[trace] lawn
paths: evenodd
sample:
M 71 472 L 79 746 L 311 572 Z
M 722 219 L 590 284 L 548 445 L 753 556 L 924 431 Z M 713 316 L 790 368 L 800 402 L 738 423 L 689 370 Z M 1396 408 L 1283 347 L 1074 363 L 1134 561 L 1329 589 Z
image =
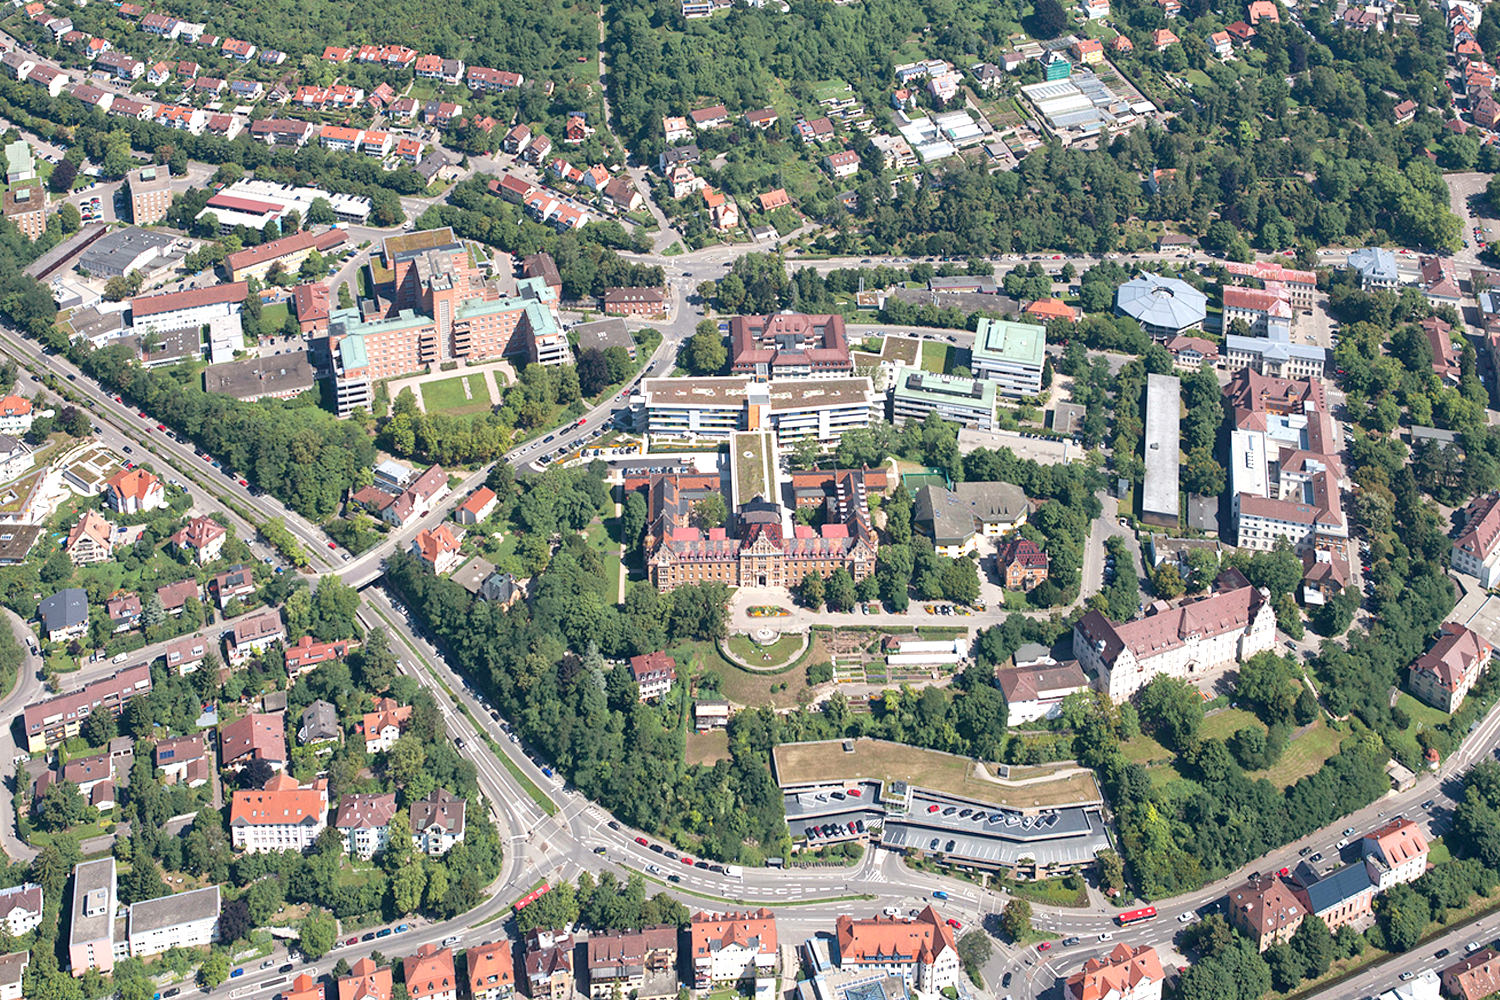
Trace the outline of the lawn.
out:
M 421 391 L 425 409 L 428 413 L 441 413 L 452 416 L 472 415 L 490 410 L 489 396 L 481 375 L 464 375 L 422 384 Z M 464 392 L 467 384 L 469 395 Z
M 806 684 L 805 671 L 796 670 L 779 673 L 756 673 L 739 668 L 724 658 L 713 644 L 693 641 L 683 643 L 668 650 L 681 668 L 691 663 L 694 676 L 711 671 L 718 679 L 718 694 L 736 705 L 756 707 L 765 706 L 780 709 L 793 708 L 809 699 L 812 693 Z M 712 694 L 712 687 L 705 687 L 700 694 Z
M 1072 773 L 1044 783 L 1020 785 L 1000 781 L 981 774 L 974 761 L 964 757 L 881 740 L 862 738 L 852 741 L 850 752 L 843 749 L 844 741 L 834 740 L 780 745 L 773 750 L 776 776 L 783 785 L 838 779 L 904 780 L 916 785 L 996 805 L 1013 808 L 1044 808 L 1084 802 L 1099 802 L 1101 795 L 1091 772 Z M 1033 778 L 1049 772 L 1049 768 L 1013 769 L 1013 779 Z
M 948 373 L 952 364 L 953 348 L 949 345 L 929 340 L 922 343 L 922 369 L 941 374 Z
M 768 646 L 762 646 L 748 636 L 742 635 L 729 636 L 728 643 L 730 651 L 748 663 L 770 669 L 785 665 L 800 651 L 803 645 L 803 637 L 799 634 L 789 634 L 781 636 Z
M 1227 708 L 1218 710 L 1206 715 L 1199 729 L 1199 738 L 1212 738 L 1226 740 L 1239 730 L 1248 726 L 1256 725 L 1265 728 L 1253 713 L 1242 709 Z
M 616 603 L 619 590 L 622 567 L 619 552 L 619 542 L 617 537 L 619 529 L 617 518 L 611 518 L 606 521 L 597 521 L 590 526 L 586 534 L 586 540 L 590 547 L 596 548 L 600 553 L 605 566 L 605 575 L 608 582 L 607 590 L 611 603 Z
M 700 764 L 711 767 L 716 761 L 729 758 L 727 730 L 720 729 L 704 733 L 689 732 L 686 736 L 685 758 L 689 765 Z
M 271 305 L 263 306 L 261 314 L 261 321 L 262 329 L 269 331 L 281 331 L 289 315 L 289 307 L 287 303 L 283 302 Z
M 1305 730 L 1295 734 L 1279 760 L 1268 770 L 1248 773 L 1252 779 L 1264 777 L 1279 788 L 1286 788 L 1303 777 L 1319 770 L 1325 761 L 1338 752 L 1344 734 L 1329 727 L 1322 717 Z

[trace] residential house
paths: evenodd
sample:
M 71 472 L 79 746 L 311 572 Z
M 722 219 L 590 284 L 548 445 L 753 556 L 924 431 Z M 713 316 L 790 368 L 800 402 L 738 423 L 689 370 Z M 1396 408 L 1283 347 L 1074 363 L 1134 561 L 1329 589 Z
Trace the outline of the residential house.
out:
M 213 764 L 209 754 L 206 742 L 202 734 L 162 739 L 156 745 L 154 755 L 155 767 L 162 772 L 162 781 L 166 784 L 183 784 L 191 788 L 200 787 L 210 781 Z
M 1464 527 L 1453 543 L 1451 561 L 1454 570 L 1478 578 L 1480 586 L 1487 589 L 1500 585 L 1500 493 L 1490 493 L 1472 500 L 1464 511 Z
M 842 150 L 826 155 L 823 160 L 824 167 L 834 179 L 846 179 L 858 173 L 860 166 L 860 159 L 858 154 L 851 150 Z
M 1170 29 L 1163 28 L 1153 32 L 1152 39 L 1153 45 L 1158 52 L 1163 51 L 1173 45 L 1178 43 L 1179 39 Z
M 166 507 L 165 491 L 161 482 L 153 475 L 138 467 L 134 469 L 122 470 L 107 480 L 105 499 L 110 508 L 121 514 L 136 514 Z
M 914 525 L 932 540 L 938 553 L 951 559 L 974 550 L 980 537 L 996 538 L 1013 533 L 1025 523 L 1030 513 L 1030 504 L 1023 490 L 1014 484 L 1000 482 L 958 483 L 950 490 L 939 487 L 924 487 L 917 494 L 914 504 Z
M 1049 556 L 1028 539 L 1008 539 L 997 547 L 996 565 L 1003 587 L 1013 590 L 1029 591 L 1048 578 L 1049 566 Z
M 688 117 L 691 121 L 694 128 L 698 130 L 706 130 L 724 128 L 729 126 L 729 115 L 727 109 L 724 105 L 717 105 L 706 108 L 690 111 Z
M 1247 19 L 1251 25 L 1256 25 L 1263 21 L 1267 21 L 1271 23 L 1280 23 L 1279 9 L 1272 0 L 1251 0 L 1247 8 Z
M 106 599 L 105 612 L 113 627 L 115 633 L 125 632 L 137 627 L 140 623 L 142 612 L 142 605 L 139 595 L 129 592 L 118 592 Z
M 500 940 L 469 948 L 465 953 L 470 996 L 475 1000 L 507 1000 L 514 994 L 515 982 L 515 968 L 512 956 L 512 944 L 508 939 Z
M 298 741 L 304 745 L 342 741 L 342 732 L 336 708 L 329 702 L 319 699 L 312 702 L 302 713 L 298 733 Z
M 646 318 L 664 315 L 667 311 L 665 289 L 649 287 L 631 287 L 629 288 L 607 288 L 603 297 L 603 311 L 608 315 L 640 317 Z
M 1207 41 L 1214 55 L 1222 59 L 1226 59 L 1233 53 L 1233 41 L 1227 31 L 1218 31 L 1209 34 Z
M 677 927 L 669 925 L 657 925 L 630 931 L 594 932 L 587 941 L 587 973 L 589 996 L 594 1000 L 607 1000 L 617 993 L 647 1000 L 675 996 L 679 987 L 674 973 L 677 963 Z
M 238 771 L 254 760 L 266 761 L 274 770 L 282 770 L 288 758 L 285 736 L 284 712 L 270 713 L 249 713 L 220 727 L 219 742 L 221 767 Z
M 403 962 L 404 979 L 408 997 L 412 1000 L 457 1000 L 458 978 L 456 974 L 451 949 L 427 942 L 419 947 L 416 955 L 408 957 Z
M 1404 817 L 1391 820 L 1363 837 L 1360 842 L 1360 852 L 1377 892 L 1382 892 L 1394 885 L 1413 882 L 1426 873 L 1429 854 L 1429 846 L 1419 826 L 1413 821 Z
M 236 620 L 231 627 L 227 641 L 227 661 L 232 668 L 242 666 L 253 656 L 286 639 L 286 633 L 279 611 L 273 608 L 267 608 Z
M 659 698 L 670 691 L 676 679 L 676 661 L 664 652 L 659 651 L 632 657 L 629 662 L 630 672 L 638 687 L 638 696 L 641 701 L 647 701 Z
M 1487 640 L 1464 626 L 1450 620 L 1440 627 L 1438 640 L 1410 667 L 1409 686 L 1413 694 L 1426 703 L 1449 713 L 1456 711 L 1473 685 L 1486 669 L 1493 655 L 1493 648 Z
M 418 558 L 426 569 L 437 575 L 444 575 L 453 569 L 461 560 L 460 544 L 447 524 L 440 524 L 436 528 L 423 530 L 417 534 L 411 545 L 411 553 Z
M 190 519 L 186 525 L 170 536 L 170 541 L 179 548 L 192 550 L 196 562 L 201 565 L 205 565 L 218 559 L 227 538 L 227 530 L 214 519 L 204 516 L 197 516 Z
M 342 837 L 344 852 L 366 861 L 386 847 L 389 837 L 389 825 L 397 809 L 394 792 L 370 794 L 345 794 L 340 799 L 334 825 Z
M 1241 887 L 1230 891 L 1227 903 L 1228 923 L 1249 937 L 1261 953 L 1274 944 L 1288 942 L 1307 915 L 1306 906 L 1278 876 L 1255 877 Z
M 776 918 L 772 911 L 762 908 L 755 911 L 718 913 L 700 912 L 692 916 L 689 931 L 689 945 L 695 989 L 705 991 L 725 986 L 752 985 L 758 981 L 768 982 L 774 979 L 777 967 L 778 947 Z
M 156 592 L 158 599 L 167 613 L 174 616 L 180 616 L 188 600 L 201 600 L 200 588 L 194 579 L 187 579 L 159 587 Z
M 29 964 L 31 954 L 27 951 L 18 951 L 0 956 L 0 1000 L 22 1000 L 23 994 L 22 990 L 25 972 Z
M 92 510 L 86 510 L 70 530 L 64 547 L 74 565 L 80 566 L 109 560 L 112 555 L 113 528 L 101 515 Z
M 576 945 L 571 935 L 549 930 L 533 930 L 526 934 L 523 961 L 527 984 L 527 992 L 532 1000 L 571 1000 L 574 993 L 573 952 Z
M 1220 354 L 1218 347 L 1213 341 L 1204 338 L 1178 334 L 1169 339 L 1164 346 L 1173 359 L 1174 368 L 1184 371 L 1198 371 L 1206 361 L 1211 365 L 1217 364 Z
M 86 684 L 80 689 L 28 705 L 22 712 L 22 722 L 29 752 L 36 754 L 49 750 L 78 735 L 83 722 L 95 711 L 104 710 L 117 717 L 121 715 L 124 705 L 135 696 L 151 692 L 152 686 L 149 666 L 143 663 L 121 670 L 116 674 Z M 75 595 L 86 615 L 86 596 L 80 588 Z
M 455 511 L 454 517 L 459 523 L 467 525 L 477 525 L 487 519 L 494 510 L 498 501 L 496 493 L 487 487 L 479 487 Z
M 21 885 L 0 890 L 0 922 L 12 937 L 18 937 L 36 928 L 40 923 L 43 910 L 43 888 L 39 885 L 28 882 Z
M 42 626 L 42 632 L 48 642 L 62 642 L 84 635 L 88 630 L 89 613 L 86 592 L 80 588 L 67 588 L 57 592 L 40 602 L 37 607 L 37 614 Z
M 167 668 L 181 675 L 186 675 L 198 669 L 206 658 L 210 647 L 210 639 L 201 635 L 191 635 L 168 642 L 164 656 Z
M 216 594 L 219 607 L 222 612 L 232 600 L 243 600 L 254 594 L 256 589 L 252 573 L 249 568 L 241 565 L 230 568 L 213 579 L 213 589 Z
M 322 663 L 343 658 L 347 655 L 351 647 L 350 640 L 317 641 L 309 635 L 304 635 L 295 643 L 286 647 L 284 653 L 288 673 L 291 679 L 295 680 L 309 673 Z
M 1500 953 L 1493 948 L 1485 948 L 1468 955 L 1456 963 L 1444 969 L 1441 974 L 1442 994 L 1452 1000 L 1482 1000 L 1500 991 Z
M 438 786 L 424 798 L 412 803 L 410 810 L 410 823 L 414 847 L 428 856 L 443 856 L 465 837 L 466 800 Z
M 393 983 L 392 970 L 388 968 L 379 968 L 371 958 L 367 956 L 354 963 L 348 976 L 341 977 L 338 981 L 338 1000 L 391 1000 L 393 993 Z
M 360 731 L 365 737 L 366 751 L 371 754 L 388 750 L 399 738 L 406 723 L 411 718 L 412 706 L 401 706 L 391 697 L 382 697 L 376 701 L 373 712 L 364 714 Z
M 1106 956 L 1087 959 L 1080 971 L 1065 981 L 1064 1000 L 1161 1000 L 1165 976 L 1159 957 L 1154 949 L 1148 945 L 1133 946 L 1120 942 Z

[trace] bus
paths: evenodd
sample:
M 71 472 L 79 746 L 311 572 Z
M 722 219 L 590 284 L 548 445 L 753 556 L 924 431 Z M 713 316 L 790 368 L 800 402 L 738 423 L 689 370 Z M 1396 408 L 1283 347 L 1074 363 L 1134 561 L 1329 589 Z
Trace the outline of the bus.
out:
M 540 897 L 550 891 L 550 885 L 544 881 L 539 887 L 522 896 L 513 906 L 513 912 L 518 913 L 534 902 Z
M 1123 927 L 1153 919 L 1158 915 L 1155 907 L 1149 906 L 1119 913 L 1115 918 L 1118 925 Z

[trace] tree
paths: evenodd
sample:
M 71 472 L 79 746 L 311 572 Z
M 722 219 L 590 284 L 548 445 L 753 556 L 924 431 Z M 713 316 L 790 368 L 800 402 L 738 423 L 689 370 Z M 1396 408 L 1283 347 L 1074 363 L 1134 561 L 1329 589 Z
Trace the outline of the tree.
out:
M 722 526 L 727 518 L 727 510 L 722 495 L 717 492 L 711 492 L 693 504 L 693 516 L 701 528 L 710 529 Z
M 64 235 L 70 235 L 78 231 L 81 227 L 81 214 L 76 206 L 69 202 L 64 202 L 58 212 L 59 222 Z
M 1057 0 L 1039 0 L 1035 5 L 1028 29 L 1034 37 L 1045 40 L 1056 38 L 1068 27 L 1068 14 Z
M 249 907 L 244 899 L 225 902 L 222 907 L 219 927 L 221 940 L 230 943 L 247 938 L 254 926 L 252 922 Z
M 1000 916 L 1000 930 L 1013 943 L 1019 943 L 1032 933 L 1032 911 L 1030 903 L 1023 899 L 1013 898 L 1006 905 Z
M 1323 975 L 1329 968 L 1335 955 L 1335 941 L 1323 919 L 1314 914 L 1309 914 L 1291 938 L 1290 946 L 1297 952 L 1305 968 L 1304 977 L 1313 978 Z
M 211 990 L 226 980 L 228 976 L 230 963 L 228 954 L 220 949 L 213 949 L 203 960 L 199 968 L 198 979 L 202 985 Z
M 1163 561 L 1152 572 L 1152 587 L 1157 596 L 1165 600 L 1173 600 L 1183 595 L 1186 589 L 1183 579 L 1175 563 L 1170 561 Z
M 629 492 L 622 506 L 621 532 L 627 550 L 634 551 L 640 547 L 648 513 L 646 499 L 639 490 Z
M 686 367 L 696 375 L 714 375 L 720 372 L 728 360 L 726 347 L 716 325 L 711 320 L 705 320 L 699 324 L 697 331 L 689 340 L 685 354 Z
M 1181 751 L 1195 734 L 1203 716 L 1203 703 L 1196 689 L 1184 680 L 1161 675 L 1155 678 L 1142 689 L 1138 696 L 1138 706 L 1141 717 L 1159 741 L 1170 748 Z
M 309 960 L 315 960 L 322 957 L 333 947 L 337 933 L 337 924 L 332 914 L 321 908 L 313 908 L 301 922 L 299 948 Z
M 825 589 L 825 600 L 830 611 L 847 612 L 852 610 L 855 602 L 855 589 L 852 577 L 845 567 L 839 567 L 829 575 Z
M 799 586 L 799 597 L 806 606 L 813 610 L 818 610 L 823 605 L 825 597 L 825 582 L 823 576 L 816 572 L 809 572 L 803 578 Z
M 1405 952 L 1417 944 L 1431 917 L 1431 911 L 1427 900 L 1408 884 L 1396 884 L 1375 899 L 1375 910 L 1388 950 Z
M 981 968 L 989 961 L 992 954 L 992 946 L 989 936 L 982 931 L 977 930 L 960 937 L 957 943 L 958 954 L 966 973 L 975 985 L 982 988 Z
M 1288 993 L 1305 977 L 1307 970 L 1303 957 L 1287 943 L 1275 943 L 1263 953 L 1264 960 L 1270 971 L 1272 988 L 1281 993 Z

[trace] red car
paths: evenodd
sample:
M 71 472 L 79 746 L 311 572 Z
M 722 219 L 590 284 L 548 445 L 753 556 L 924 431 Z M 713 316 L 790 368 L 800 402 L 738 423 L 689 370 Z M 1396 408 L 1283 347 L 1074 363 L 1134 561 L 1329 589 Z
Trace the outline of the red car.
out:
M 686 866 L 691 866 L 695 865 L 693 859 L 687 856 L 684 856 L 680 858 L 681 863 Z
M 648 842 L 645 838 L 641 837 L 634 838 L 636 843 L 642 846 L 649 846 Z
M 157 424 L 157 430 L 165 432 L 166 428 L 164 424 Z
M 1279 870 L 1277 874 L 1281 877 L 1287 877 L 1290 873 L 1290 868 L 1284 867 Z
M 149 419 L 145 412 L 138 412 L 139 418 L 144 419 Z
M 243 487 L 248 487 L 248 481 L 244 479 L 238 479 L 237 482 Z
M 946 922 L 948 926 L 949 926 L 955 930 L 961 930 L 963 926 L 961 922 L 950 917 Z
M 1048 950 L 1052 947 L 1052 943 L 1049 941 L 1043 941 L 1038 944 L 1037 949 L 1040 952 L 1044 952 Z
M 355 944 L 359 941 L 357 937 L 351 937 L 344 942 L 345 946 L 350 946 Z
M 933 804 L 928 807 L 928 814 L 939 812 L 939 805 Z
M 336 543 L 332 541 L 327 542 L 327 547 L 331 550 L 336 550 Z
M 211 456 L 206 453 L 201 456 L 204 462 L 211 462 L 212 460 Z

